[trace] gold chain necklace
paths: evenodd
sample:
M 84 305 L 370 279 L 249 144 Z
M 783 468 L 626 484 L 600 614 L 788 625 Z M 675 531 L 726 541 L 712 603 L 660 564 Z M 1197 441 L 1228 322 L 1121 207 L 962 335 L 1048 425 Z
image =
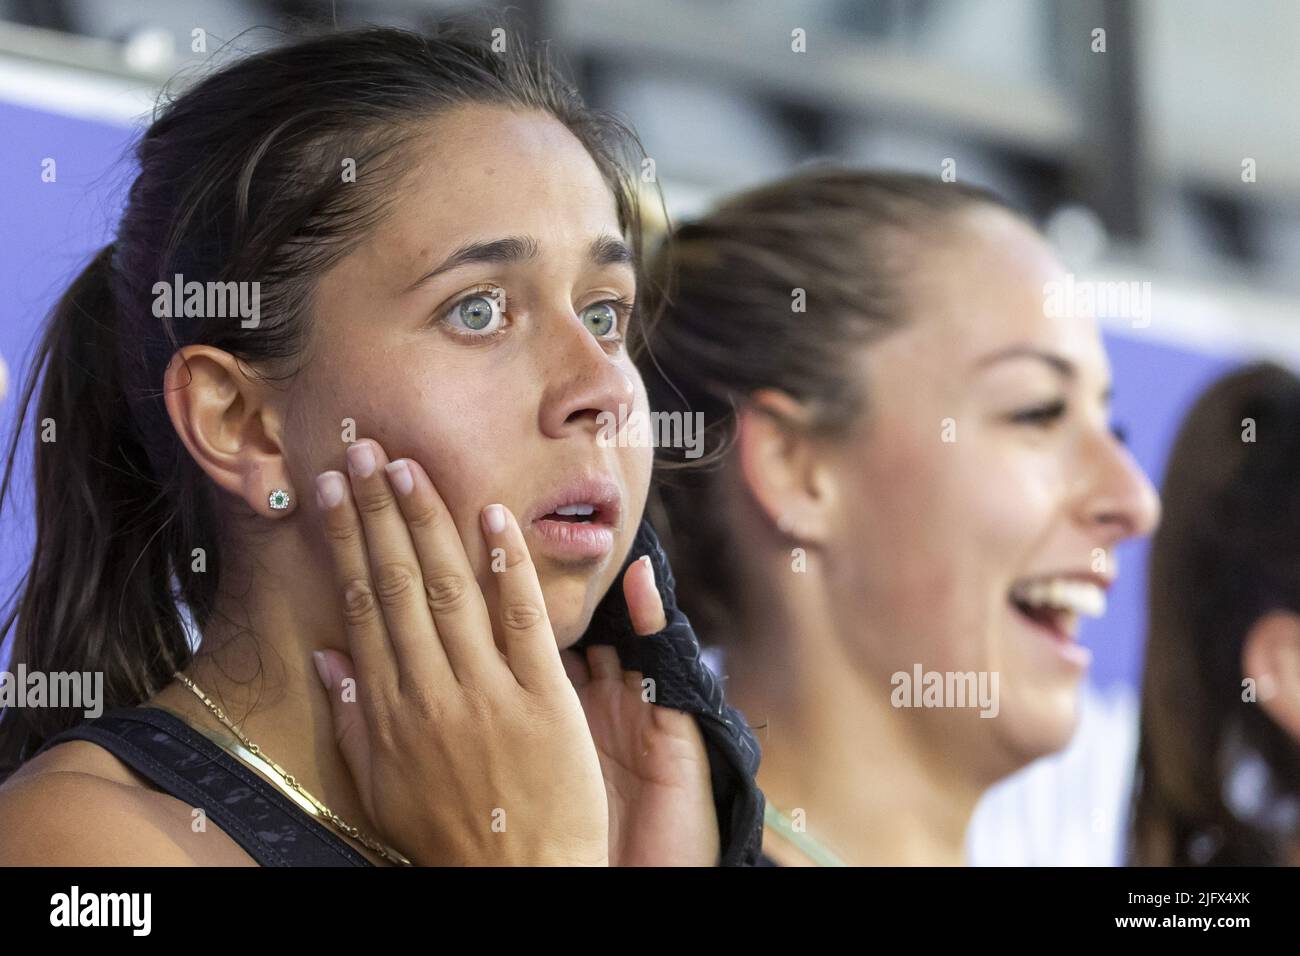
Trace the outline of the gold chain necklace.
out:
M 178 671 L 173 676 L 186 686 L 208 707 L 221 723 L 234 733 L 243 746 L 243 753 L 217 741 L 220 746 L 242 761 L 263 772 L 278 778 L 284 783 L 276 783 L 297 805 L 313 816 L 324 819 L 349 838 L 361 844 L 395 865 L 412 866 L 411 861 L 399 852 L 364 833 L 357 827 L 347 823 L 333 811 L 311 794 L 291 775 L 268 756 L 227 718 L 222 709 L 203 693 L 193 681 Z

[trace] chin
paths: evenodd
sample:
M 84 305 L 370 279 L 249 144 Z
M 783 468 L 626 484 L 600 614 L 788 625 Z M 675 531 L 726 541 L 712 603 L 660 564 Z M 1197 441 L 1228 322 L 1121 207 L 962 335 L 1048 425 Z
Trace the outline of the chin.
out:
M 561 650 L 565 650 L 573 646 L 582 636 L 585 632 L 586 626 L 559 627 L 553 624 L 553 631 L 555 636 L 557 647 Z
M 605 592 L 595 593 L 592 579 L 578 580 L 566 578 L 543 582 L 542 587 L 548 615 L 557 645 L 561 650 L 570 647 L 581 638 L 589 626 L 596 607 Z
M 1004 732 L 1009 738 L 1009 748 L 1016 756 L 1018 766 L 1011 768 L 1012 772 L 1020 767 L 1063 750 L 1069 744 L 1077 729 L 1079 719 L 1077 688 L 1046 694 L 1036 694 L 1034 699 L 1006 703 L 1009 711 L 1013 705 L 1015 712 L 1003 712 L 1008 724 Z

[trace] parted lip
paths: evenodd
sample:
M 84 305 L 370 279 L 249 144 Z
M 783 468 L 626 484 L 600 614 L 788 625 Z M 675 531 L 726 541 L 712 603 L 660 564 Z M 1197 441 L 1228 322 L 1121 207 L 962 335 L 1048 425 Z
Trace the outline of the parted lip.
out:
M 527 513 L 523 526 L 528 526 L 564 506 L 578 504 L 589 504 L 595 507 L 590 523 L 606 525 L 618 528 L 621 515 L 621 491 L 618 483 L 605 473 L 591 472 L 571 477 L 563 481 Z

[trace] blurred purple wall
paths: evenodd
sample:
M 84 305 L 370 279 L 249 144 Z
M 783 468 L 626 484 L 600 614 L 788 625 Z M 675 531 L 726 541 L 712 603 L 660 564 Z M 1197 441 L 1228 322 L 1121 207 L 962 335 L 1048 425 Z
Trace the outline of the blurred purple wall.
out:
M 58 115 L 0 102 L 0 169 L 5 171 L 0 187 L 0 358 L 7 368 L 8 386 L 0 401 L 0 429 L 6 451 L 14 425 L 22 381 L 42 321 L 54 301 L 91 255 L 111 238 L 133 167 L 127 151 L 133 133 L 126 127 Z M 6 599 L 28 565 L 32 545 L 30 457 L 31 432 L 25 435 L 15 476 L 17 495 L 0 516 L 0 600 Z M 42 180 L 44 159 L 55 160 L 55 181 Z
M 1237 363 L 1224 358 L 1180 349 L 1134 337 L 1106 334 L 1105 339 L 1114 379 L 1113 420 L 1126 429 L 1129 447 L 1158 489 L 1163 478 L 1164 466 L 1179 424 L 1195 399 L 1213 380 Z M 1112 683 L 1139 684 L 1144 638 L 1147 559 L 1147 542 L 1128 542 L 1117 549 L 1119 576 L 1111 592 L 1105 618 L 1085 621 L 1080 639 L 1093 650 L 1092 682 L 1102 688 Z

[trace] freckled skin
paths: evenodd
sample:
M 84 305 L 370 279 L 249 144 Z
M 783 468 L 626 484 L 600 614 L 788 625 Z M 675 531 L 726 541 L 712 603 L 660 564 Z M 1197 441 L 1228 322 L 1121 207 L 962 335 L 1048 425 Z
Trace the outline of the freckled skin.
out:
M 422 159 L 401 184 L 401 200 L 369 239 L 322 278 L 317 297 L 312 361 L 296 382 L 292 407 L 295 483 L 309 488 L 317 471 L 342 467 L 341 421 L 354 418 L 358 436 L 378 439 L 391 458 L 412 457 L 423 465 L 448 504 L 491 608 L 496 587 L 478 524 L 481 507 L 502 502 L 520 518 L 562 481 L 589 467 L 611 474 L 622 490 L 622 517 L 613 551 L 602 560 L 578 564 L 558 562 L 541 555 L 527 532 L 558 644 L 567 647 L 579 638 L 629 548 L 643 509 L 651 470 L 652 448 L 598 447 L 596 414 L 625 405 L 646 412 L 645 388 L 624 347 L 601 341 L 581 319 L 582 310 L 615 296 L 634 297 L 636 285 L 630 265 L 595 266 L 587 256 L 589 242 L 601 235 L 620 237 L 613 197 L 588 152 L 560 123 L 542 114 L 475 105 L 442 116 L 415 150 Z M 507 331 L 493 340 L 460 338 L 439 319 L 484 285 L 502 288 L 506 297 Z M 526 235 L 538 241 L 538 255 L 529 261 L 467 265 L 408 292 L 410 285 L 465 243 Z

